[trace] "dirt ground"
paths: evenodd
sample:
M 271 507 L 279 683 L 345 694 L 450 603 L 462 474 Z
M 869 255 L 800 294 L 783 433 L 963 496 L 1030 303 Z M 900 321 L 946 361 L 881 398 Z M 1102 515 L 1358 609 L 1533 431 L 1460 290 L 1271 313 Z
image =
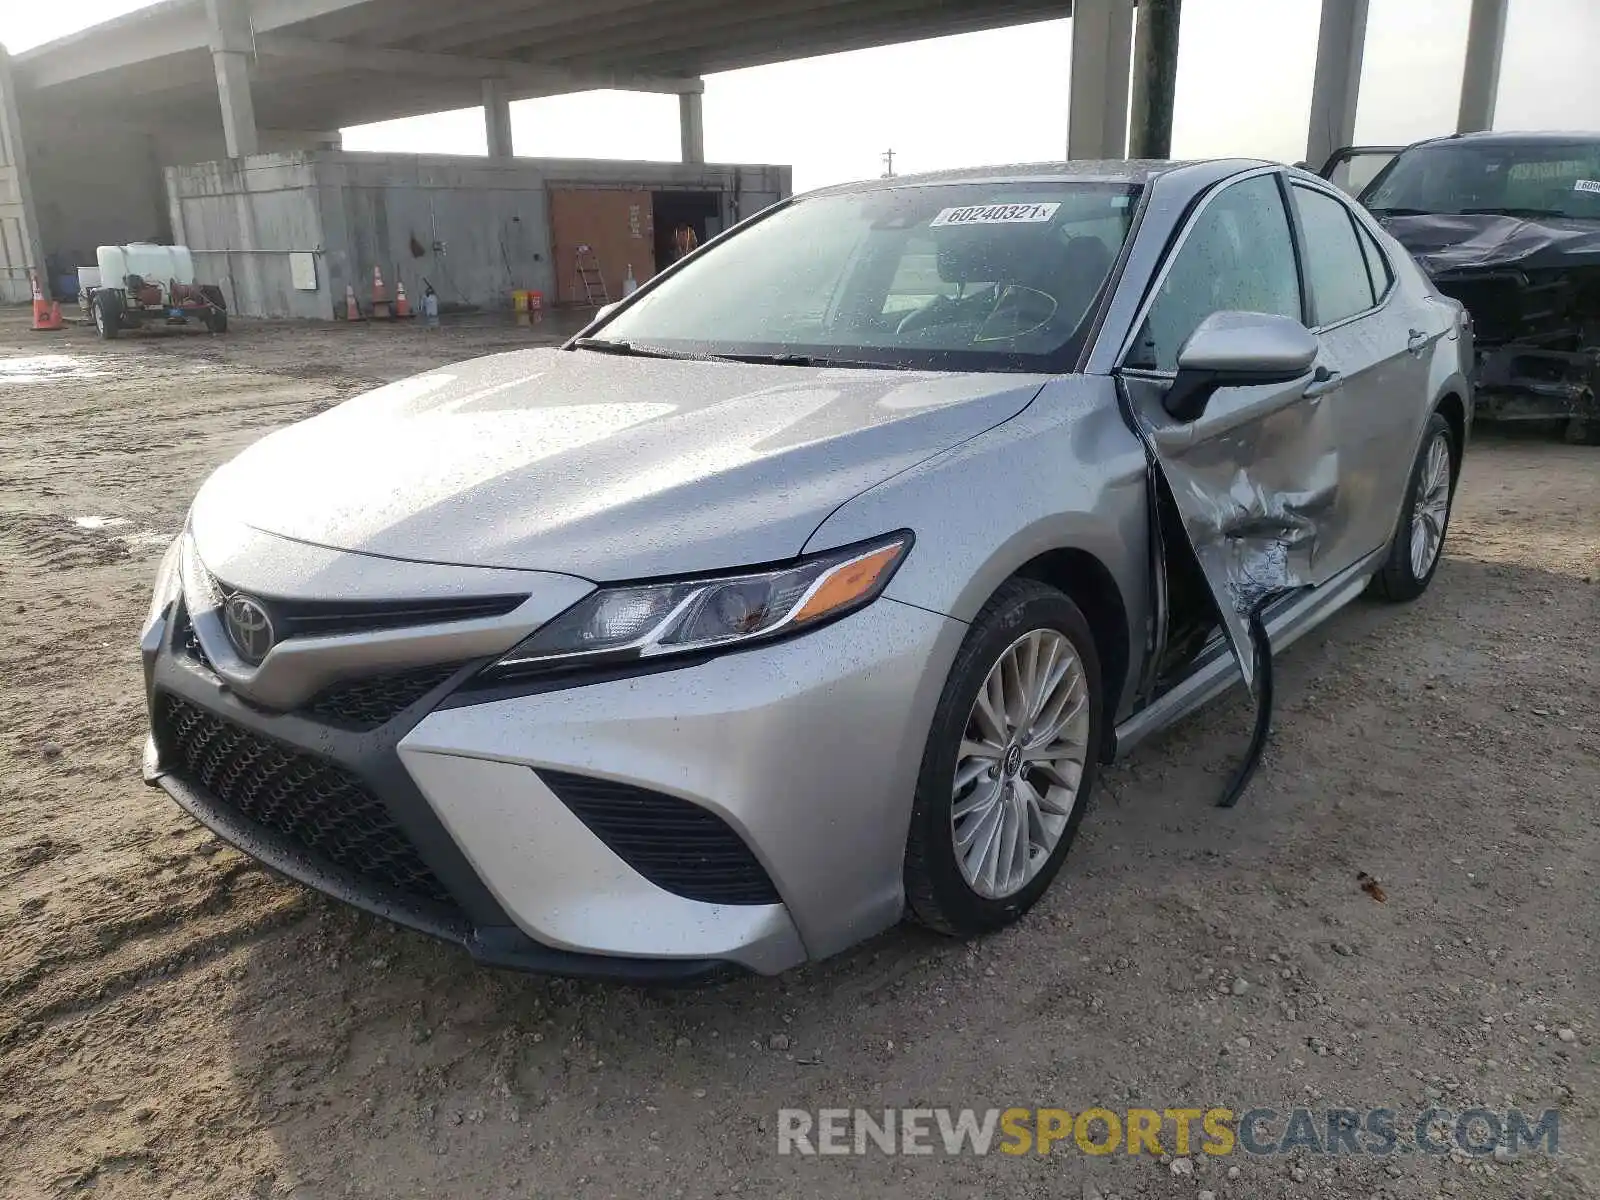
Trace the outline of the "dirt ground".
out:
M 103 346 L 84 330 L 34 335 L 16 310 L 0 313 L 0 1196 L 225 1197 L 1183 1197 L 1568 1197 L 1600 1195 L 1600 657 L 1600 449 L 1483 437 L 1471 448 L 1445 561 L 1429 595 L 1408 608 L 1360 602 L 1283 656 L 1274 742 L 1246 800 L 1230 813 L 1210 805 L 1245 738 L 1249 712 L 1237 701 L 1204 714 L 1110 770 L 1061 881 L 1019 927 L 969 946 L 903 928 L 817 967 L 695 991 L 617 989 L 480 971 L 457 952 L 324 901 L 229 850 L 137 777 L 144 715 L 135 642 L 157 556 L 205 473 L 266 430 L 428 365 L 529 342 L 534 332 L 486 320 L 442 330 L 239 324 L 230 336 L 141 336 Z M 1146 1156 L 794 1158 L 775 1149 L 779 1108 L 925 1106 L 1390 1107 L 1408 1114 L 1431 1104 L 1560 1110 L 1560 1153 L 1501 1162 L 1421 1155 L 1191 1158 L 1188 1169 Z M 1361 890 L 1361 871 L 1382 881 L 1383 903 Z

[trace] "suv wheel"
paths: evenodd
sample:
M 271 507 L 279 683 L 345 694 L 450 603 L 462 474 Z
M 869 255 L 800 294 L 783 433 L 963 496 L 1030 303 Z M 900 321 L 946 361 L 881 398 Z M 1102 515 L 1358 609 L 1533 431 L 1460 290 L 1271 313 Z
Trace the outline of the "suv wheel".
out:
M 1103 707 L 1100 667 L 1090 627 L 1078 607 L 1062 592 L 1034 580 L 1012 579 L 1002 586 L 979 613 L 960 649 L 938 704 L 920 770 L 905 863 L 907 904 L 920 922 L 948 934 L 971 935 L 1008 925 L 1029 909 L 1048 888 L 1072 844 L 1084 815 L 1097 770 Z

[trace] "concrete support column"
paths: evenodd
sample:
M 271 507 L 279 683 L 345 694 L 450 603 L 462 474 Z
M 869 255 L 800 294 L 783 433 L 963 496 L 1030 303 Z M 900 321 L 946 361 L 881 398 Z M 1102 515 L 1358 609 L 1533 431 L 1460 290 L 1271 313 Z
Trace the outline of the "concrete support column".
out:
M 1071 21 L 1071 66 L 1067 158 L 1072 159 L 1123 158 L 1126 152 L 1127 118 L 1129 95 L 1133 0 L 1076 0 Z
M 514 156 L 509 93 L 505 80 L 491 78 L 483 80 L 482 86 L 488 153 L 491 158 L 508 159 Z
M 259 137 L 254 112 L 250 81 L 250 60 L 253 54 L 253 37 L 244 0 L 205 0 L 210 27 L 210 42 L 227 154 L 231 158 L 241 158 L 258 153 Z
M 1137 16 L 1130 143 L 1130 158 L 1165 159 L 1171 157 L 1171 141 L 1179 51 L 1181 0 L 1139 0 Z
M 1509 0 L 1473 0 L 1470 17 L 1457 129 L 1461 133 L 1489 130 L 1493 127 Z
M 701 164 L 706 162 L 705 154 L 703 116 L 703 94 L 699 92 L 686 92 L 679 95 L 680 114 L 681 158 L 684 163 Z
M 1313 169 L 1320 169 L 1333 152 L 1353 143 L 1368 13 L 1368 0 L 1323 0 L 1308 135 L 1306 160 Z

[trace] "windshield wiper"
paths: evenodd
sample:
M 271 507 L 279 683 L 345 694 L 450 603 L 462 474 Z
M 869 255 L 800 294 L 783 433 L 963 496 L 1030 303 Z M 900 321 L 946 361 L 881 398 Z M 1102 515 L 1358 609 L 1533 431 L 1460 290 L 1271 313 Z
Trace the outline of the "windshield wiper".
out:
M 1411 217 L 1437 215 L 1429 210 L 1401 207 L 1375 207 L 1368 210 L 1377 216 L 1390 216 Z
M 1465 215 L 1499 215 L 1511 217 L 1534 219 L 1557 218 L 1566 218 L 1572 215 L 1559 210 L 1528 207 L 1514 207 L 1493 206 L 1468 208 L 1460 210 Z
M 744 363 L 807 367 L 827 367 L 857 369 L 900 370 L 906 369 L 896 364 L 835 358 L 798 353 L 752 354 L 735 353 L 718 356 L 727 360 Z
M 719 356 L 688 353 L 640 346 L 628 341 L 593 337 L 578 337 L 571 343 L 574 348 L 615 355 L 681 360 L 715 359 Z

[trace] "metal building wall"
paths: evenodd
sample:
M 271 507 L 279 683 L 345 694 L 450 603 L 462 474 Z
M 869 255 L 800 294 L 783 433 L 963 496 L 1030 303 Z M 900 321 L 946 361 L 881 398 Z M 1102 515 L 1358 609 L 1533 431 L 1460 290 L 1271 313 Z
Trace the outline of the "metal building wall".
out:
M 789 195 L 792 177 L 789 167 L 636 162 L 393 155 L 321 151 L 167 168 L 166 176 L 174 235 L 193 249 L 198 273 L 221 284 L 233 310 L 242 315 L 329 318 L 342 315 L 346 286 L 353 287 L 364 311 L 370 302 L 374 266 L 380 269 L 390 296 L 401 282 L 415 305 L 430 281 L 443 302 L 493 309 L 510 306 L 513 289 L 539 290 L 553 304 L 561 290 L 552 241 L 550 192 L 572 189 L 648 192 L 667 189 L 717 193 L 723 197 L 726 224 Z M 299 291 L 293 285 L 290 254 L 314 255 L 316 291 Z M 601 264 L 619 280 L 625 264 Z

